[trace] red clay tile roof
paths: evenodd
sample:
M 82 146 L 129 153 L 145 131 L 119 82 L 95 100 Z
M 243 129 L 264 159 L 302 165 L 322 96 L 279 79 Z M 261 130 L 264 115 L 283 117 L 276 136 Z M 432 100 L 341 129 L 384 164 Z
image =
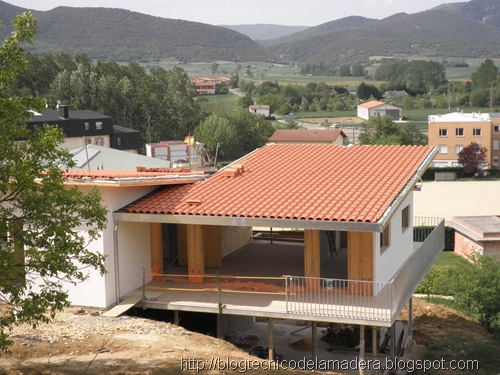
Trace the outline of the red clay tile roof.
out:
M 269 139 L 269 142 L 334 142 L 343 132 L 342 130 L 336 129 L 315 130 L 291 129 L 277 129 Z
M 358 105 L 365 108 L 372 108 L 385 104 L 384 102 L 376 101 L 371 101 Z
M 291 219 L 333 221 L 377 222 L 419 168 L 432 154 L 432 146 L 357 146 L 345 147 L 334 145 L 288 144 L 269 144 L 203 181 L 190 185 L 168 187 L 152 193 L 122 209 L 122 212 L 234 217 Z

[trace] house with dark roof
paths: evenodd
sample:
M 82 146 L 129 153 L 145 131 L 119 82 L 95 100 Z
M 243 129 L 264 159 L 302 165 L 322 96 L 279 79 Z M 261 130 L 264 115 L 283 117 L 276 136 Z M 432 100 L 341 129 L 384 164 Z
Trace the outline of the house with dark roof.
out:
M 89 110 L 70 110 L 68 106 L 64 105 L 60 105 L 57 110 L 47 109 L 42 113 L 35 113 L 27 123 L 28 127 L 39 127 L 45 124 L 58 126 L 62 130 L 65 135 L 65 141 L 59 146 L 69 150 L 78 148 L 90 144 L 122 150 L 137 153 L 143 148 L 144 142 L 139 131 L 128 128 L 118 125 L 113 125 L 113 121 L 111 117 Z
M 111 316 L 139 303 L 146 309 L 172 310 L 177 323 L 180 312 L 208 313 L 217 317 L 217 334 L 222 337 L 232 318 L 259 317 L 269 321 L 270 358 L 273 358 L 272 333 L 274 319 L 310 321 L 314 328 L 319 322 L 357 325 L 362 333 L 368 326 L 376 336 L 384 326 L 391 332 L 391 353 L 395 353 L 397 342 L 395 320 L 405 306 L 409 306 L 409 323 L 403 337 L 411 337 L 411 303 L 413 293 L 444 247 L 444 219 L 413 218 L 413 195 L 418 193 L 420 177 L 432 162 L 437 150 L 428 146 L 343 146 L 328 144 L 268 144 L 236 161 L 210 176 L 198 171 L 156 168 L 139 168 L 133 171 L 80 170 L 65 172 L 66 183 L 85 192 L 97 186 L 108 209 L 108 225 L 98 240 L 88 246 L 106 256 L 107 275 L 102 276 L 95 271 L 85 283 L 67 286 L 71 304 L 112 309 L 105 313 Z M 271 236 L 260 236 L 264 228 L 271 229 Z M 360 338 L 360 357 L 364 352 L 364 339 Z M 418 232 L 421 225 L 426 233 Z
M 338 129 L 312 130 L 306 129 L 277 129 L 269 139 L 267 143 L 284 144 L 336 144 L 342 146 L 347 139 L 347 135 L 342 130 Z
M 383 94 L 383 98 L 388 99 L 401 99 L 409 96 L 409 94 L 404 90 L 394 90 L 392 91 L 387 91 Z

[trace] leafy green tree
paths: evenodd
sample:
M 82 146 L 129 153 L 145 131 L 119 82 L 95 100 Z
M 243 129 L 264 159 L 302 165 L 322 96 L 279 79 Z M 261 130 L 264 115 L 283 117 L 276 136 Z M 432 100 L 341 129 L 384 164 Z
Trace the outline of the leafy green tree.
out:
M 217 149 L 219 157 L 223 159 L 230 159 L 238 157 L 239 143 L 239 138 L 236 126 L 226 118 L 220 116 L 216 114 L 211 114 L 208 118 L 204 119 L 196 129 L 195 128 L 194 135 L 196 140 L 203 143 L 208 150 L 214 155 Z
M 500 258 L 494 255 L 488 256 L 480 255 L 476 253 L 472 257 L 472 264 L 462 264 L 454 266 L 452 285 L 455 301 L 461 309 L 470 315 L 478 319 L 480 323 L 491 332 L 500 333 Z
M 58 312 L 69 305 L 66 289 L 67 283 L 77 283 L 88 278 L 87 268 L 94 268 L 105 274 L 104 257 L 87 249 L 86 244 L 98 237 L 106 222 L 106 209 L 102 207 L 99 193 L 95 190 L 86 195 L 76 188 L 66 187 L 60 165 L 74 166 L 70 153 L 57 147 L 65 137 L 57 127 L 27 128 L 26 123 L 30 116 L 29 109 L 42 110 L 43 100 L 30 97 L 12 96 L 7 89 L 20 70 L 26 69 L 28 63 L 23 45 L 33 42 L 37 29 L 37 20 L 28 12 L 14 18 L 14 31 L 4 42 L 0 49 L 0 116 L 2 124 L 0 135 L 0 242 L 0 303 L 15 309 L 10 311 L 3 310 L 0 316 L 0 351 L 7 351 L 11 342 L 8 336 L 9 328 L 18 323 L 29 323 L 36 326 L 40 322 L 47 322 Z M 74 228 L 85 230 L 84 234 Z
M 239 75 L 235 74 L 233 75 L 232 75 L 229 81 L 229 86 L 232 88 L 237 88 L 239 83 Z
M 347 64 L 346 64 L 339 66 L 339 76 L 344 77 L 351 76 L 351 66 Z
M 210 64 L 212 65 L 211 66 L 212 74 L 214 74 L 218 71 L 219 65 L 218 63 L 214 62 Z
M 390 116 L 376 116 L 364 123 L 364 129 L 359 135 L 358 140 L 360 144 L 383 145 L 426 145 L 426 137 L 416 126 L 413 122 L 402 124 L 395 124 Z
M 352 66 L 352 76 L 357 77 L 364 77 L 366 73 L 365 70 L 365 69 L 362 64 L 355 64 L 353 65 Z
M 374 85 L 370 85 L 365 83 L 366 82 L 361 82 L 359 86 L 358 87 L 356 92 L 359 99 L 366 100 L 370 98 L 371 97 L 378 99 L 382 98 L 382 95 L 379 89 Z
M 498 75 L 498 69 L 494 63 L 491 59 L 486 59 L 479 67 L 477 71 L 471 75 L 472 82 L 474 88 L 485 88 L 483 89 L 489 88 L 492 84 L 492 82 L 496 80 Z
M 458 162 L 462 167 L 465 173 L 471 175 L 482 174 L 483 169 L 487 163 L 486 154 L 487 156 L 487 149 L 475 142 L 472 143 L 464 147 L 458 154 Z

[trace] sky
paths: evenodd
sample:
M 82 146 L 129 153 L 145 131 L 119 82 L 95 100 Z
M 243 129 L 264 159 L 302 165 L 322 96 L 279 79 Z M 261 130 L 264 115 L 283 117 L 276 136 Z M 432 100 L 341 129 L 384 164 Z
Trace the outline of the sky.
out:
M 182 19 L 216 25 L 269 24 L 300 26 L 315 26 L 330 21 L 349 16 L 363 16 L 368 18 L 381 19 L 400 12 L 415 13 L 427 10 L 447 2 L 465 2 L 462 0 L 314 0 L 186 0 L 43 0 L 6 0 L 10 4 L 29 9 L 38 10 L 49 10 L 59 6 L 121 8 L 165 18 Z

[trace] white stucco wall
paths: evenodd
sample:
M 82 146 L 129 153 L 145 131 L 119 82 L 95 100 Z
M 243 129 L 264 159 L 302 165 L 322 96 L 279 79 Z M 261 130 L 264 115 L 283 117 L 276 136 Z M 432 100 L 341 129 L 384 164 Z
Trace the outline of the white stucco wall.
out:
M 120 288 L 120 297 L 125 294 L 142 286 L 143 282 L 143 268 L 149 275 L 151 272 L 151 262 L 150 223 L 119 222 L 118 231 L 118 249 Z M 147 281 L 151 281 L 151 277 L 147 276 Z
M 413 252 L 413 191 L 406 198 L 392 217 L 390 224 L 390 237 L 389 246 L 380 249 L 380 233 L 375 233 L 375 246 L 374 269 L 374 280 L 378 282 L 387 282 L 393 277 L 395 273 L 400 267 L 410 256 Z M 409 216 L 410 222 L 407 228 L 402 229 L 402 210 L 410 205 Z
M 89 249 L 103 254 L 106 258 L 105 265 L 107 272 L 105 276 L 101 276 L 96 270 L 89 270 L 90 276 L 88 280 L 75 286 L 68 285 L 69 299 L 72 305 L 105 308 L 115 304 L 116 300 L 115 277 L 114 236 L 114 224 L 112 216 L 112 212 L 132 202 L 148 193 L 154 189 L 154 187 L 101 187 L 100 189 L 104 205 L 108 208 L 107 219 L 108 224 L 103 232 L 100 239 L 89 244 Z M 137 253 L 142 247 L 135 246 L 139 240 L 143 241 L 143 236 L 139 236 L 139 232 L 148 232 L 144 234 L 149 241 L 149 225 L 135 227 L 133 232 L 137 237 L 132 236 L 120 242 L 124 247 L 119 249 L 124 252 L 123 256 L 119 255 L 120 264 L 124 271 L 119 270 L 121 278 L 127 279 L 133 275 L 127 275 L 128 264 L 141 265 L 138 261 L 139 257 Z M 149 262 L 149 244 L 148 242 L 147 249 L 144 253 L 144 262 Z M 91 186 L 83 186 L 79 188 L 86 193 L 91 190 Z M 121 227 L 127 226 L 120 223 L 119 230 L 119 236 Z M 128 287 L 127 282 L 124 282 L 124 288 Z M 133 230 L 129 228 L 126 228 L 121 231 Z M 142 282 L 142 273 L 140 273 L 141 284 Z

